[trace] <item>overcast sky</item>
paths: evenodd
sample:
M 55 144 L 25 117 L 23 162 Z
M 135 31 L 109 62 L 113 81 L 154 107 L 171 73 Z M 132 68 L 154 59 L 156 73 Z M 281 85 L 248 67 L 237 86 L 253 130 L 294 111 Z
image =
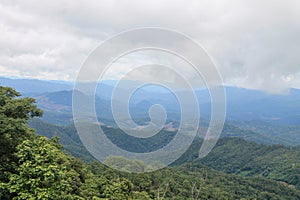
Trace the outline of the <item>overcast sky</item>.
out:
M 0 0 L 0 76 L 8 76 L 60 80 L 74 80 L 82 64 L 92 50 L 96 48 L 101 42 L 117 33 L 134 28 L 154 26 L 176 30 L 193 38 L 205 48 L 215 61 L 221 73 L 225 83 L 242 87 L 261 89 L 276 93 L 285 91 L 288 87 L 295 87 L 300 88 L 300 0 L 247 0 L 243 1 L 217 0 L 153 0 L 149 1 L 135 0 L 131 1 L 127 0 L 114 1 L 110 0 L 78 1 L 54 0 L 50 1 L 20 0 Z

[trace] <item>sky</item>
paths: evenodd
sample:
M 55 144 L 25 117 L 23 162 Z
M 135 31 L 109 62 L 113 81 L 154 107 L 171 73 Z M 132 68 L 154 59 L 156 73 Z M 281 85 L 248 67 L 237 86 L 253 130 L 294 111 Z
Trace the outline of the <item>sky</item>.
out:
M 192 38 L 204 47 L 216 64 L 225 84 L 263 90 L 272 93 L 281 93 L 292 87 L 300 89 L 300 0 L 235 0 L 154 0 L 150 1 L 138 0 L 93 0 L 87 1 L 79 0 L 75 1 L 57 0 L 48 1 L 26 0 L 0 0 L 0 76 L 74 81 L 82 64 L 91 52 L 104 41 L 116 34 L 132 29 L 144 27 L 159 27 L 175 30 Z M 131 64 L 123 62 L 108 78 L 117 79 L 121 69 Z M 145 55 L 138 58 L 147 59 Z

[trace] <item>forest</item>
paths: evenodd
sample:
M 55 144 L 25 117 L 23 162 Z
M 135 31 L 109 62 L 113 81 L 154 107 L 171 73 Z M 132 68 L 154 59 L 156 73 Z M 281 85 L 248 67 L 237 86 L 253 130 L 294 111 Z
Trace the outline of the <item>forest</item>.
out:
M 219 199 L 300 199 L 300 147 L 288 147 L 281 145 L 270 145 L 260 144 L 235 137 L 223 137 L 209 155 L 202 159 L 197 159 L 197 153 L 201 143 L 201 139 L 197 139 L 185 154 L 171 166 L 149 173 L 137 173 L 121 172 L 110 168 L 92 158 L 81 144 L 73 127 L 67 127 L 53 126 L 31 118 L 43 116 L 43 111 L 37 107 L 33 98 L 24 97 L 12 88 L 0 86 L 0 199 L 33 199 L 112 199 L 116 200 L 121 199 Z M 116 137 L 121 137 L 120 130 L 106 128 L 112 140 Z M 157 137 L 173 137 L 166 132 Z M 125 162 L 135 162 L 122 158 L 113 158 Z M 29 127 L 28 122 L 32 127 L 36 126 L 38 130 Z M 139 149 L 138 143 L 134 146 Z

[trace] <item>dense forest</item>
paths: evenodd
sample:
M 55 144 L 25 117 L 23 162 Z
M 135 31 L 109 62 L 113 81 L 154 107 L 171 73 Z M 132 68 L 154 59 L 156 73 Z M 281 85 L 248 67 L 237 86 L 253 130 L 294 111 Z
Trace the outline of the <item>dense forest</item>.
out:
M 198 160 L 198 154 L 202 141 L 198 136 L 189 149 L 176 161 L 171 166 L 177 166 L 189 162 L 194 162 L 222 172 L 244 176 L 264 177 L 281 182 L 290 186 L 299 189 L 300 185 L 300 152 L 298 147 L 289 147 L 277 144 L 269 145 L 259 144 L 261 137 L 254 142 L 244 140 L 245 135 L 250 135 L 249 131 L 245 131 L 238 128 L 226 125 L 224 131 L 225 136 L 220 139 L 216 146 L 209 155 L 202 159 Z M 93 161 L 93 158 L 81 143 L 74 126 L 59 126 L 46 123 L 40 120 L 35 119 L 30 121 L 30 126 L 36 129 L 38 133 L 50 138 L 58 136 L 65 149 L 72 155 L 88 162 Z M 118 145 L 131 151 L 142 151 L 148 149 L 156 149 L 160 144 L 159 140 L 167 142 L 174 136 L 174 132 L 163 131 L 151 140 L 147 142 L 135 140 L 132 138 L 128 141 L 120 129 L 102 127 L 106 132 L 112 141 Z
M 96 161 L 85 152 L 73 127 L 50 127 L 44 126 L 44 136 L 37 135 L 34 129 L 28 127 L 28 122 L 30 118 L 41 116 L 43 112 L 36 107 L 34 98 L 21 98 L 19 93 L 8 87 L 0 87 L 0 199 L 123 199 L 248 199 L 300 199 L 299 182 L 299 148 L 290 148 L 278 145 L 268 146 L 251 142 L 236 138 L 223 138 L 207 157 L 198 161 L 196 153 L 201 141 L 195 141 L 189 150 L 172 166 L 150 173 L 140 173 L 136 174 L 116 171 Z M 112 139 L 122 133 L 108 129 Z M 157 137 L 173 137 L 165 132 Z M 60 136 L 65 148 L 59 142 L 59 138 L 54 136 Z M 72 156 L 84 157 L 86 162 Z M 42 127 L 42 122 L 35 121 Z M 134 161 L 124 160 L 129 163 Z M 116 158 L 123 161 L 123 158 Z

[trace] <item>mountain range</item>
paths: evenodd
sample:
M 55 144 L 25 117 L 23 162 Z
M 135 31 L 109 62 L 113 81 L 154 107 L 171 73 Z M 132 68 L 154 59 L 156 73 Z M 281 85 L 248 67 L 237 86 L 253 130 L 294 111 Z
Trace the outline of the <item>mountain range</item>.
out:
M 270 123 L 277 124 L 295 125 L 300 123 L 300 90 L 292 88 L 285 94 L 271 94 L 256 90 L 226 86 L 226 102 L 227 108 L 226 119 L 232 121 L 247 121 L 258 120 Z M 51 117 L 58 113 L 69 121 L 72 119 L 72 95 L 73 83 L 60 81 L 48 81 L 29 79 L 18 79 L 0 78 L 0 84 L 4 86 L 9 86 L 15 88 L 25 96 L 31 96 L 37 99 L 38 106 L 45 110 L 45 118 L 49 118 L 50 122 L 56 122 Z M 133 94 L 129 102 L 130 114 L 135 118 L 142 118 L 149 119 L 148 112 L 150 107 L 155 104 L 161 104 L 166 110 L 169 119 L 176 120 L 180 120 L 180 108 L 179 103 L 174 94 L 167 90 L 159 87 L 150 85 L 139 89 Z M 96 108 L 100 118 L 112 120 L 111 101 L 112 94 L 117 82 L 112 80 L 99 83 L 96 92 Z M 209 119 L 211 107 L 209 92 L 204 89 L 196 89 L 195 93 L 198 99 L 201 117 Z M 123 85 L 121 89 L 124 93 L 136 84 L 127 80 L 127 84 Z M 192 111 L 196 108 L 188 108 Z M 67 121 L 63 120 L 60 122 L 64 123 Z M 186 91 L 178 91 L 183 93 Z
M 200 134 L 207 129 L 210 107 L 208 90 L 195 90 L 197 97 L 201 100 L 199 106 L 202 113 L 202 122 L 199 134 L 185 153 L 169 167 L 150 174 L 141 174 L 121 173 L 106 167 L 102 163 L 97 163 L 83 145 L 73 124 L 72 107 L 72 83 L 51 81 L 7 79 L 3 78 L 0 85 L 15 87 L 26 96 L 36 98 L 38 107 L 42 108 L 45 112 L 43 118 L 29 120 L 29 126 L 39 134 L 53 139 L 48 141 L 57 141 L 54 137 L 58 137 L 65 153 L 81 159 L 87 162 L 85 169 L 78 159 L 71 163 L 74 169 L 81 173 L 86 170 L 90 170 L 89 174 L 83 175 L 92 178 L 74 182 L 78 185 L 78 191 L 83 191 L 82 196 L 89 196 L 81 185 L 87 184 L 87 188 L 93 188 L 108 187 L 113 184 L 109 182 L 104 183 L 94 177 L 100 177 L 104 180 L 114 180 L 118 183 L 128 179 L 134 188 L 135 195 L 142 195 L 138 191 L 154 200 L 161 190 L 165 185 L 166 199 L 187 199 L 195 191 L 204 199 L 299 199 L 300 178 L 299 173 L 300 144 L 299 105 L 299 90 L 292 88 L 288 94 L 280 95 L 268 94 L 261 91 L 249 90 L 244 88 L 226 87 L 227 95 L 227 118 L 220 138 L 213 150 L 204 158 L 197 158 L 203 139 Z M 105 134 L 116 145 L 131 152 L 139 152 L 152 151 L 160 148 L 174 138 L 180 119 L 179 105 L 170 92 L 154 87 L 143 88 L 134 94 L 133 99 L 129 102 L 130 114 L 139 125 L 149 121 L 148 110 L 152 105 L 159 103 L 164 106 L 168 114 L 167 123 L 163 130 L 151 138 L 150 142 L 133 138 L 125 134 L 114 122 L 111 110 L 111 94 L 114 88 L 114 81 L 109 81 L 100 85 L 95 97 L 98 117 Z M 32 138 L 24 144 L 34 142 L 31 148 L 21 148 L 20 151 L 38 154 L 27 159 L 42 158 L 48 158 L 39 154 L 47 148 L 51 149 L 60 148 L 60 144 L 45 147 L 43 137 L 37 137 L 33 142 Z M 122 158 L 114 158 L 116 163 L 136 162 Z M 148 167 L 137 162 L 130 167 Z M 103 196 L 103 191 L 101 190 L 90 195 Z M 85 94 L 74 91 L 83 98 L 91 98 Z M 146 199 L 139 196 L 132 199 Z M 114 161 L 108 159 L 103 163 Z M 8 192 L 0 193 L 0 197 Z M 123 93 L 129 88 L 124 87 Z M 49 161 L 43 162 L 46 166 Z M 11 124 L 8 128 L 16 124 Z M 55 166 L 60 166 L 56 162 Z M 92 185 L 92 180 L 96 180 Z

